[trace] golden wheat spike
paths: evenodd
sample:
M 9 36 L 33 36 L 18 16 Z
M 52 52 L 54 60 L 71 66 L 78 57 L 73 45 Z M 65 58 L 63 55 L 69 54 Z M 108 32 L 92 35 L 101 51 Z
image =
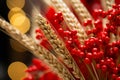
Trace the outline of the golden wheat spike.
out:
M 70 0 L 70 3 L 73 8 L 75 12 L 78 17 L 78 18 L 82 23 L 82 24 L 89 19 L 92 19 L 92 17 L 86 8 L 80 0 Z M 93 25 L 89 25 L 85 27 L 87 29 L 85 30 L 90 30 L 94 28 L 94 26 Z
M 39 25 L 41 29 L 44 33 L 46 36 L 48 40 L 51 44 L 53 48 L 57 55 L 61 57 L 62 58 L 64 63 L 65 63 L 65 65 L 69 66 L 67 67 L 73 69 L 73 71 L 71 71 L 75 77 L 80 79 L 81 77 L 82 79 L 83 80 L 84 80 L 83 76 L 79 69 L 77 65 L 73 59 L 69 52 L 62 41 L 57 35 L 55 32 L 47 22 L 45 18 L 43 16 L 39 15 L 38 15 L 36 19 L 37 24 Z
M 86 8 L 80 0 L 69 0 L 71 4 L 71 6 L 72 6 L 76 13 L 79 17 L 78 18 L 83 22 L 87 20 L 92 18 L 92 17 Z
M 85 23 L 83 22 L 87 22 L 86 21 L 91 19 L 92 21 L 92 17 L 86 8 L 80 0 L 70 0 L 70 3 L 75 12 L 78 17 L 78 18 L 82 23 L 83 24 Z M 91 25 L 87 25 L 85 28 L 86 31 L 91 30 L 95 27 L 94 26 L 93 21 Z M 88 36 L 90 37 L 94 35 L 92 35 L 92 34 Z
M 69 28 L 69 29 L 74 30 L 76 30 L 78 33 L 77 34 L 81 43 L 82 44 L 83 44 L 85 39 L 86 39 L 87 35 L 86 35 L 85 31 L 77 19 L 74 15 L 69 9 L 65 3 L 61 0 L 52 0 L 50 1 L 54 4 L 53 5 L 56 9 L 57 10 L 62 12 L 63 16 L 64 19 L 66 23 Z
M 38 46 L 33 40 L 33 39 L 24 34 L 20 33 L 21 32 L 14 28 L 14 27 L 4 20 L 0 18 L 0 26 L 5 32 L 6 33 L 11 37 L 16 40 L 24 46 L 32 53 L 37 57 L 44 61 L 45 63 L 49 65 L 54 72 L 57 73 L 60 78 L 63 78 L 63 80 L 74 80 L 74 79 L 66 68 L 51 54 L 53 53 L 51 53 L 47 50 L 41 46 Z

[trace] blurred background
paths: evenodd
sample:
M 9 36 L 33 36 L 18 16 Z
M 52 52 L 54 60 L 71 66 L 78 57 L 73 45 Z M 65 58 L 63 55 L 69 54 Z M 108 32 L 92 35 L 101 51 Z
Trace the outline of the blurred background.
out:
M 21 52 L 16 50 L 12 48 L 10 44 L 12 43 L 10 42 L 14 42 L 11 38 L 4 33 L 5 32 L 0 31 L 0 80 L 11 80 L 8 75 L 8 72 L 7 71 L 9 66 L 12 62 L 19 61 L 25 63 L 27 65 L 29 65 L 31 61 L 32 57 L 32 54 L 27 51 Z M 9 9 L 8 9 L 6 4 L 6 0 L 0 0 L 0 17 L 1 15 L 4 19 L 8 21 L 7 14 L 8 16 Z M 18 44 L 17 44 L 15 45 L 20 45 Z M 16 47 L 17 49 L 17 46 Z
M 10 80 L 9 76 L 8 75 L 8 69 L 9 65 L 13 62 L 18 61 L 22 62 L 27 65 L 27 66 L 31 64 L 31 61 L 33 57 L 33 55 L 29 52 L 23 49 L 21 45 L 20 47 L 20 44 L 15 41 L 8 36 L 2 31 L 0 29 L 0 80 Z M 100 4 L 100 0 L 81 0 L 88 9 L 91 14 L 92 14 L 93 10 L 96 9 L 102 9 L 101 5 Z M 6 0 L 0 0 L 0 16 L 1 16 L 6 20 L 8 21 L 8 14 L 9 10 L 6 4 Z M 117 3 L 120 3 L 120 0 L 116 0 Z

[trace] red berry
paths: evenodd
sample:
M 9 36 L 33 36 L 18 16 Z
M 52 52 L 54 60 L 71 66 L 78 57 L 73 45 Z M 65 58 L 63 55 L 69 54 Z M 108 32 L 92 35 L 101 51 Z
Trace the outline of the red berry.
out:
M 118 72 L 118 68 L 116 67 L 114 68 L 113 69 L 113 73 L 117 74 Z
M 80 58 L 84 58 L 85 57 L 85 53 L 83 52 L 79 52 L 79 56 Z
M 71 33 L 74 37 L 77 33 L 77 31 L 76 30 L 72 30 Z
M 102 65 L 102 68 L 101 66 L 102 71 L 106 72 L 105 71 L 107 70 L 107 66 L 106 65 Z
M 38 68 L 34 65 L 30 66 L 26 71 L 27 72 L 32 72 L 38 70 Z
M 92 53 L 87 53 L 86 56 L 87 58 L 92 59 Z
M 96 64 L 96 68 L 99 69 L 100 69 L 100 64 Z
M 93 54 L 94 52 L 98 52 L 98 48 L 93 48 L 92 50 Z
M 120 76 L 119 75 L 116 79 L 116 80 L 120 80 Z
M 87 22 L 88 24 L 92 24 L 92 20 L 90 19 L 88 19 Z
M 105 60 L 101 59 L 103 60 L 100 60 L 100 64 L 102 65 L 105 64 Z
M 24 80 L 34 80 L 33 76 L 30 74 L 28 75 L 26 75 L 28 76 L 22 79 Z
M 41 33 L 41 30 L 39 28 L 34 31 L 37 33 Z
M 119 50 L 118 47 L 114 47 L 113 49 L 114 53 L 118 53 Z
M 49 69 L 47 65 L 45 65 L 42 61 L 37 59 L 33 59 L 32 61 L 33 63 L 39 70 L 44 71 Z
M 93 52 L 93 58 L 95 59 L 99 59 L 99 57 L 98 52 Z
M 103 11 L 102 10 L 102 15 L 101 15 L 104 19 L 107 15 L 107 12 Z
M 62 38 L 64 35 L 63 34 L 64 30 L 61 28 L 58 29 L 58 34 L 59 32 L 61 36 L 62 34 Z
M 116 74 L 112 74 L 112 78 L 113 80 L 117 78 L 117 75 Z
M 113 62 L 111 62 L 110 65 L 111 68 L 114 68 L 115 67 L 115 63 Z
M 36 39 L 39 40 L 44 36 L 41 34 L 37 34 Z
M 71 32 L 67 30 L 68 31 L 65 31 L 63 32 L 65 36 L 65 37 L 69 37 L 71 34 Z
M 72 55 L 76 55 L 77 54 L 77 50 L 78 49 L 74 48 L 72 50 Z
M 85 58 L 84 61 L 86 64 L 90 64 L 91 62 L 92 61 L 88 58 Z

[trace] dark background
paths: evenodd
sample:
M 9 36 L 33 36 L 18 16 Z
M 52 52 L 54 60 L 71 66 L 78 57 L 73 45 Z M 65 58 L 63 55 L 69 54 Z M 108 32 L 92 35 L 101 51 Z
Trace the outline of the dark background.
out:
M 18 54 L 16 53 L 18 52 L 13 51 L 10 45 L 9 41 L 10 37 L 5 34 L 5 33 L 0 30 L 0 80 L 11 80 L 8 75 L 7 72 L 8 67 L 12 62 L 16 61 L 20 61 L 26 64 L 27 65 L 29 65 L 31 61 L 33 55 L 31 53 L 27 52 L 20 54 L 22 53 Z M 0 16 L 4 18 L 4 19 L 8 21 L 7 15 L 8 15 L 9 10 L 6 5 L 6 0 L 0 0 Z

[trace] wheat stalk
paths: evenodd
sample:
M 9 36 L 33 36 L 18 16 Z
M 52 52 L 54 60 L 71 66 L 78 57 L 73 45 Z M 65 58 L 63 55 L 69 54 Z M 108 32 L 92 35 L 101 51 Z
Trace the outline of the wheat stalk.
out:
M 61 11 L 63 15 L 63 17 L 66 23 L 70 30 L 76 30 L 78 32 L 77 35 L 79 38 L 79 42 L 80 40 L 81 44 L 83 44 L 85 39 L 86 39 L 87 35 L 86 35 L 85 31 L 77 19 L 74 15 L 69 9 L 66 5 L 62 0 L 52 0 L 50 1 L 54 4 L 52 5 L 55 6 L 56 10 Z
M 36 19 L 37 24 L 38 24 L 46 36 L 48 40 L 51 44 L 53 48 L 57 55 L 61 57 L 62 58 L 64 63 L 65 63 L 65 65 L 69 66 L 67 67 L 73 69 L 72 73 L 75 77 L 80 79 L 82 77 L 83 79 L 83 76 L 79 69 L 77 65 L 71 56 L 67 49 L 62 41 L 57 35 L 54 30 L 53 30 L 49 24 L 47 24 L 47 22 L 45 18 L 40 15 L 38 15 Z
M 0 18 L 0 27 L 4 30 L 5 30 L 6 33 L 14 39 L 18 41 L 19 42 L 24 46 L 32 53 L 37 57 L 44 61 L 46 64 L 50 65 L 50 67 L 53 71 L 59 75 L 59 77 L 63 78 L 63 80 L 74 80 L 74 79 L 66 68 L 51 54 L 53 53 L 51 53 L 47 50 L 41 46 L 39 46 L 31 39 L 33 38 L 30 38 L 26 35 L 25 34 L 21 34 L 20 32 L 7 22 L 4 20 Z

